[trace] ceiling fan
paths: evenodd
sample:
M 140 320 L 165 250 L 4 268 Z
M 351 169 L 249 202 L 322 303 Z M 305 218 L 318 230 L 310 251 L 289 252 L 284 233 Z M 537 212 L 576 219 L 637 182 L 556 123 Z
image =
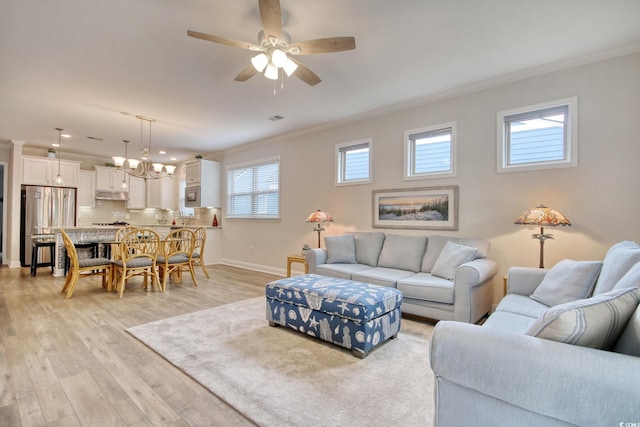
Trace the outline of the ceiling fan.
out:
M 263 73 L 266 78 L 275 80 L 279 78 L 281 69 L 287 76 L 294 75 L 309 85 L 313 86 L 321 82 L 320 78 L 308 68 L 290 56 L 338 52 L 355 49 L 355 37 L 335 37 L 310 40 L 292 43 L 288 34 L 282 30 L 282 16 L 279 0 L 259 0 L 259 10 L 263 28 L 258 34 L 258 44 L 229 39 L 200 32 L 188 30 L 188 36 L 226 45 L 254 51 L 260 53 L 251 59 L 251 64 L 235 77 L 235 81 L 245 81 L 259 73 Z

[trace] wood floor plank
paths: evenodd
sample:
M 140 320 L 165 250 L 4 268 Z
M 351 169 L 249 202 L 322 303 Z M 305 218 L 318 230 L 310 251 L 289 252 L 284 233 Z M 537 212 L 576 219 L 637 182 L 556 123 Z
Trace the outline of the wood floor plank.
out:
M 105 292 L 97 278 L 81 279 L 71 299 L 65 299 L 61 291 L 65 278 L 54 278 L 41 268 L 36 277 L 30 276 L 28 268 L 14 269 L 0 267 L 0 407 L 0 426 L 80 426 L 95 425 L 136 426 L 249 426 L 254 425 L 241 414 L 124 331 L 132 326 L 264 295 L 264 285 L 279 276 L 221 265 L 208 266 L 211 279 L 197 272 L 198 288 L 185 279 L 181 284 L 168 283 L 166 292 L 144 289 L 141 280 L 132 279 L 121 300 L 115 293 Z

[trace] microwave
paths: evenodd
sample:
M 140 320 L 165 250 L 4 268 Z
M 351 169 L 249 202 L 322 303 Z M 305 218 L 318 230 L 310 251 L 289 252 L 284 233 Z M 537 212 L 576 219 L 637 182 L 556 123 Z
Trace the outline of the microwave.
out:
M 194 186 L 187 186 L 185 189 L 185 207 L 201 207 L 201 187 L 199 184 Z

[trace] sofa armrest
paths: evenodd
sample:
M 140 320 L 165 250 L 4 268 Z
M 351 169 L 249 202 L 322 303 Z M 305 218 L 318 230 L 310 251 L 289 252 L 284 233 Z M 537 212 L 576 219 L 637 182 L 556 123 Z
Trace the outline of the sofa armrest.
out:
M 453 320 L 468 322 L 475 322 L 481 317 L 490 311 L 493 298 L 492 285 L 492 279 L 496 274 L 498 269 L 496 261 L 491 259 L 475 259 L 475 260 L 462 264 L 456 271 L 454 282 L 454 315 Z
M 512 267 L 508 270 L 507 277 L 507 293 L 528 296 L 534 292 L 542 281 L 549 269 L 545 269 L 524 267 Z
M 528 336 L 512 334 L 475 325 L 449 321 L 440 321 L 434 330 L 430 346 L 431 365 L 436 377 L 436 385 L 446 381 L 528 411 L 578 425 L 617 425 L 625 421 L 637 422 L 640 418 L 640 407 L 638 403 L 638 385 L 640 381 L 640 358 L 632 356 L 545 340 Z M 456 396 L 442 396 L 436 389 L 436 400 L 454 398 Z M 484 407 L 477 410 L 486 412 L 492 409 Z
M 309 249 L 304 251 L 307 262 L 309 269 L 309 274 L 315 274 L 317 265 L 321 265 L 326 263 L 327 255 L 326 249 L 319 248 L 317 249 Z

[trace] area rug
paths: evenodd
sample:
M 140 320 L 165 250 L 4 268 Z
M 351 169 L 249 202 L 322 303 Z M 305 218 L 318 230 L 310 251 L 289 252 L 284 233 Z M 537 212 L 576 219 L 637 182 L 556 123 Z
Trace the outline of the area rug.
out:
M 161 320 L 130 328 L 127 331 L 258 425 L 267 426 L 334 426 L 339 425 L 362 426 L 422 426 L 431 424 L 433 415 L 433 380 L 429 365 L 428 344 L 433 328 L 430 324 L 403 319 L 400 334 L 375 349 L 364 359 L 355 358 L 349 350 L 320 341 L 284 327 L 269 327 L 265 317 L 265 298 L 259 297 L 227 305 Z

